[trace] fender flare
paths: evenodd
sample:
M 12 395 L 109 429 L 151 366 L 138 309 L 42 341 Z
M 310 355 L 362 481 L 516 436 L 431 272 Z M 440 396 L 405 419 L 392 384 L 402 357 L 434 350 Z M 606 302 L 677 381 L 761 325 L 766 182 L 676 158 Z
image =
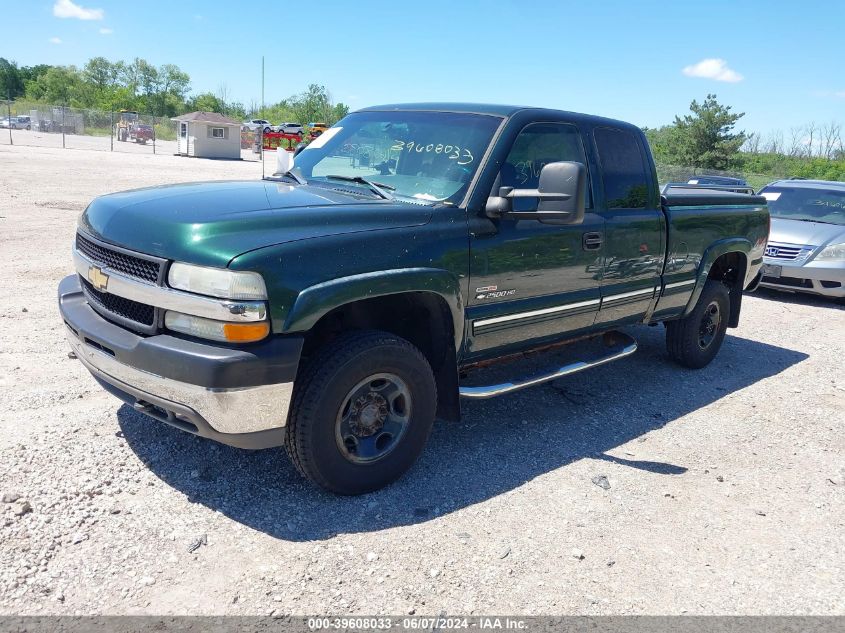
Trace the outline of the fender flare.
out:
M 395 269 L 352 275 L 331 280 L 308 287 L 300 292 L 286 317 L 283 328 L 284 332 L 308 331 L 327 313 L 344 305 L 367 299 L 411 292 L 432 293 L 444 299 L 451 313 L 456 353 L 461 347 L 464 331 L 464 304 L 459 277 L 445 270 L 432 268 Z
M 744 289 L 746 276 L 749 268 L 750 255 L 753 245 L 748 239 L 739 237 L 721 239 L 711 245 L 703 252 L 696 279 L 696 283 L 682 316 L 687 316 L 693 309 L 697 303 L 713 265 L 721 256 L 729 253 L 738 252 L 744 255 L 745 263 L 745 268 L 741 273 L 742 286 Z

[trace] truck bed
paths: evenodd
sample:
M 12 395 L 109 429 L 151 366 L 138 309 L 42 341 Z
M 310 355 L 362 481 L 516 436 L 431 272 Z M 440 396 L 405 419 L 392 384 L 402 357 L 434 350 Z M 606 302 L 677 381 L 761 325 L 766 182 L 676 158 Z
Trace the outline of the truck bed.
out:
M 669 207 L 698 206 L 735 206 L 766 205 L 766 200 L 762 196 L 740 193 L 729 190 L 713 189 L 697 187 L 673 187 L 661 195 L 661 201 L 664 206 Z

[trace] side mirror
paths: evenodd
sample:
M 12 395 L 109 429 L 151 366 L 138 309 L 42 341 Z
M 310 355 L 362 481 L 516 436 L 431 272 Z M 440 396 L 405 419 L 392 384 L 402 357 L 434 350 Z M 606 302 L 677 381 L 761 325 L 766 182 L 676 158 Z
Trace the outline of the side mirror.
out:
M 587 184 L 586 168 L 582 163 L 567 161 L 547 163 L 541 170 L 537 189 L 516 189 L 509 187 L 501 187 L 498 195 L 488 199 L 485 209 L 487 217 L 496 218 L 506 216 L 521 219 L 532 219 L 541 221 L 552 220 L 556 223 L 575 224 L 583 222 L 585 211 L 586 190 Z M 536 211 L 512 211 L 512 202 L 513 198 L 538 198 L 538 207 Z

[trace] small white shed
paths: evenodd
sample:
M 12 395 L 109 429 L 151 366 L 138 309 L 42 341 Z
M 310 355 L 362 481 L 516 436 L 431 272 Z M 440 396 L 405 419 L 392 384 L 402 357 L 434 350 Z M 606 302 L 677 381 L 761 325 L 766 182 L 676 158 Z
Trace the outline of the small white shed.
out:
M 218 113 L 197 111 L 185 114 L 171 119 L 177 123 L 177 154 L 185 156 L 211 158 L 241 159 L 241 152 L 240 123 Z

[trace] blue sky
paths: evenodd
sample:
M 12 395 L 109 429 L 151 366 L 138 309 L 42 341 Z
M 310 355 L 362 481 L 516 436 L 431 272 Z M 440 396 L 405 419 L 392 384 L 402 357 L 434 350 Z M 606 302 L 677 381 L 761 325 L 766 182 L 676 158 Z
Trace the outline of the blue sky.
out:
M 216 91 L 224 83 L 234 101 L 260 102 L 260 56 L 265 55 L 265 100 L 269 103 L 303 90 L 308 83 L 324 83 L 336 99 L 356 108 L 379 103 L 438 100 L 496 102 L 536 105 L 605 115 L 651 126 L 670 122 L 675 114 L 685 112 L 690 101 L 714 91 L 721 101 L 747 113 L 741 124 L 748 131 L 784 130 L 810 122 L 845 121 L 845 1 L 817 0 L 812 2 L 744 0 L 695 2 L 526 0 L 427 0 L 423 2 L 371 0 L 287 2 L 192 0 L 0 0 L 0 55 L 26 66 L 38 63 L 82 65 L 89 57 L 101 55 L 113 60 L 142 57 L 155 64 L 175 63 L 191 75 L 193 92 Z

